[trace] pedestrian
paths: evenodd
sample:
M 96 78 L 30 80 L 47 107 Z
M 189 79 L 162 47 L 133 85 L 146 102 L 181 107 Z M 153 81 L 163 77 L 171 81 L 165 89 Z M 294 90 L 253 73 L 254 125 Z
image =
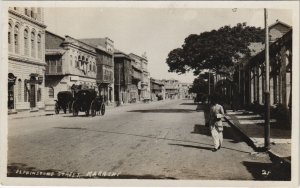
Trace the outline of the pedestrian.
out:
M 210 126 L 211 134 L 213 139 L 214 145 L 214 149 L 213 147 L 212 151 L 215 152 L 221 148 L 223 140 L 223 131 L 222 118 L 224 115 L 224 111 L 223 107 L 219 104 L 218 104 L 216 100 L 217 100 L 215 96 L 211 98 L 210 117 Z

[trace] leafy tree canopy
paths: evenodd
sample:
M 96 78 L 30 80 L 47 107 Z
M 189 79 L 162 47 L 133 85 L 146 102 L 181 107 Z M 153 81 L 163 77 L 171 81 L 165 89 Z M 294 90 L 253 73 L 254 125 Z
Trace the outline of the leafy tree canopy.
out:
M 213 30 L 209 32 L 204 32 L 198 35 L 194 34 L 189 35 L 185 40 L 181 48 L 177 48 L 169 52 L 166 62 L 169 67 L 169 72 L 175 72 L 179 74 L 183 74 L 189 71 L 193 71 L 194 75 L 199 75 L 200 72 L 205 69 L 209 69 L 217 72 L 218 73 L 224 73 L 232 71 L 232 67 L 239 59 L 245 55 L 249 55 L 250 51 L 248 47 L 251 42 L 264 42 L 264 33 L 262 29 L 251 26 L 247 26 L 246 23 L 240 23 L 233 27 L 229 26 L 223 26 L 217 30 Z

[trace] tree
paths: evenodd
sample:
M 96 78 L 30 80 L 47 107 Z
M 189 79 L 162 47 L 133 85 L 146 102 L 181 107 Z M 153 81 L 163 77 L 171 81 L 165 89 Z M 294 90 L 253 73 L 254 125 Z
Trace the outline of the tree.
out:
M 175 72 L 179 74 L 183 74 L 189 71 L 193 71 L 194 75 L 199 75 L 201 71 L 205 69 L 209 69 L 217 73 L 226 74 L 230 73 L 234 64 L 239 61 L 241 57 L 245 56 L 250 54 L 250 50 L 248 47 L 251 42 L 264 42 L 264 33 L 262 29 L 251 26 L 247 26 L 246 23 L 240 23 L 233 27 L 229 26 L 223 26 L 217 30 L 213 30 L 209 32 L 204 32 L 198 35 L 194 34 L 189 35 L 185 40 L 181 48 L 177 48 L 171 51 L 168 55 L 166 62 L 169 67 L 169 72 Z
M 208 94 L 208 75 L 204 74 L 203 75 L 199 75 L 199 77 L 195 78 L 193 82 L 193 84 L 189 91 L 191 93 L 199 93 Z M 213 79 L 213 77 L 214 76 L 210 75 L 211 79 Z

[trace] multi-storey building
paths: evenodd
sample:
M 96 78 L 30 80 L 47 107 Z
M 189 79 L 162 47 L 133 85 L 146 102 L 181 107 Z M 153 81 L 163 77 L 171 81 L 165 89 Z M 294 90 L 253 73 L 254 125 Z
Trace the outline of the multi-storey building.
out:
M 153 101 L 160 100 L 164 100 L 165 98 L 165 88 L 163 83 L 162 82 L 162 81 L 152 78 L 150 78 L 150 84 L 151 96 L 151 100 Z
M 95 48 L 83 42 L 73 38 L 69 36 L 62 37 L 48 31 L 46 31 L 46 74 L 45 85 L 48 90 L 46 100 L 46 104 L 51 106 L 53 105 L 59 91 L 70 91 L 79 87 L 82 88 L 96 88 L 96 75 L 97 71 L 96 62 L 96 52 Z
M 116 50 L 114 54 L 115 74 L 115 80 L 114 85 L 115 83 L 115 101 L 117 101 L 121 104 L 123 103 L 127 103 L 133 100 L 134 99 L 138 98 L 137 87 L 135 84 L 132 84 L 132 71 L 133 73 L 131 62 L 131 58 L 125 53 L 118 50 Z
M 170 80 L 163 79 L 162 82 L 164 84 L 165 90 L 166 99 L 178 99 L 179 97 L 179 81 L 174 79 L 170 79 Z
M 44 108 L 45 86 L 44 88 L 45 58 L 45 30 L 46 26 L 44 23 L 43 12 L 43 8 L 15 7 L 10 7 L 8 11 L 8 112 L 29 111 L 36 111 Z
M 189 92 L 190 87 L 191 89 L 192 84 L 188 83 L 179 83 L 179 97 L 180 99 L 187 98 L 191 98 L 191 96 Z
M 137 71 L 140 76 L 141 74 L 141 79 L 139 83 L 138 84 L 139 96 L 140 100 L 146 99 L 150 99 L 150 75 L 148 71 L 148 61 L 146 55 L 144 54 L 141 56 L 135 55 L 137 54 L 129 53 L 130 58 L 131 56 L 133 69 Z
M 96 38 L 80 39 L 80 41 L 84 42 L 94 47 L 96 52 L 96 62 L 97 68 L 96 81 L 100 94 L 100 95 L 104 96 L 104 98 L 108 105 L 112 104 L 114 101 L 114 60 L 113 56 L 114 52 L 114 42 L 110 39 L 106 37 L 107 38 Z

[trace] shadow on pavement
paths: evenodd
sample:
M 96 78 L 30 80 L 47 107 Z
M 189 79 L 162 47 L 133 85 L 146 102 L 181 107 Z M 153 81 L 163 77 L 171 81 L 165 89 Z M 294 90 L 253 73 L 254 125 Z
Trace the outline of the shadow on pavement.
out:
M 182 103 L 179 105 L 196 105 L 198 104 L 192 103 Z
M 195 134 L 203 134 L 201 135 L 211 136 L 210 128 L 209 127 L 205 127 L 205 125 L 200 124 L 196 124 L 195 123 L 193 132 L 190 133 Z
M 195 112 L 195 110 L 187 109 L 151 109 L 147 110 L 136 110 L 126 111 L 129 112 L 133 112 L 148 113 L 191 113 Z
M 170 144 L 168 145 L 180 146 L 192 148 L 201 149 L 208 150 L 212 150 L 213 148 L 213 146 L 211 147 L 195 146 L 193 145 L 177 144 Z
M 106 133 L 113 134 L 123 135 L 139 137 L 152 139 L 159 140 L 163 140 L 174 141 L 190 143 L 201 144 L 212 146 L 214 145 L 210 144 L 207 144 L 193 141 L 189 140 L 173 139 L 172 138 L 158 137 L 154 135 L 141 135 L 129 133 L 121 132 L 105 131 L 97 130 L 93 130 L 84 128 L 72 127 L 52 127 L 56 129 L 74 130 L 82 131 L 82 130 L 94 132 Z
M 53 128 L 62 129 L 68 129 L 81 130 L 85 130 L 88 128 L 74 127 L 55 127 Z
M 290 181 L 291 179 L 291 171 L 290 167 L 286 166 L 282 166 L 282 164 L 278 163 L 279 164 L 273 163 L 267 163 L 253 162 L 245 161 L 241 163 L 246 167 L 246 168 L 248 172 L 250 172 L 255 180 L 269 180 L 286 181 Z

